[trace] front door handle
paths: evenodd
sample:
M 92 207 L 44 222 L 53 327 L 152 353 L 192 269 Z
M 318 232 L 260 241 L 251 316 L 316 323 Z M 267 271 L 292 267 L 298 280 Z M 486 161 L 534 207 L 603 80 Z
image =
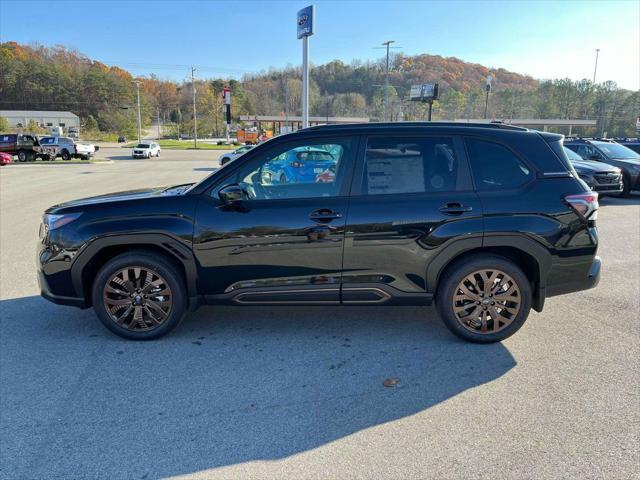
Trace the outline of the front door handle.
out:
M 445 214 L 450 215 L 460 215 L 466 212 L 470 212 L 474 209 L 470 206 L 466 206 L 460 203 L 456 202 L 451 202 L 453 203 L 448 203 L 440 207 L 439 211 Z
M 342 218 L 342 214 L 328 209 L 320 209 L 311 213 L 309 216 L 310 219 L 319 222 L 328 222 L 337 219 Z

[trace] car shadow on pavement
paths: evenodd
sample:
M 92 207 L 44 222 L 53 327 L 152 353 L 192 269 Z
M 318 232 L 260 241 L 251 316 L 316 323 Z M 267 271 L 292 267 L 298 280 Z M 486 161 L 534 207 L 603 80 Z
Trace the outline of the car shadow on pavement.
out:
M 475 345 L 459 341 L 445 330 L 433 309 L 424 307 L 206 307 L 189 316 L 172 335 L 153 342 L 129 342 L 109 334 L 98 322 L 92 311 L 55 306 L 35 296 L 1 301 L 2 393 L 5 438 L 13 438 L 2 447 L 4 458 L 11 458 L 3 472 L 13 478 L 75 477 L 132 478 L 157 478 L 203 471 L 245 462 L 278 459 L 311 450 L 369 428 L 411 417 L 470 389 L 500 378 L 517 364 L 503 344 Z
M 636 194 L 640 192 L 632 192 L 631 196 L 625 197 L 619 197 L 603 196 L 599 197 L 598 201 L 600 206 L 617 205 L 623 206 L 626 205 L 640 205 L 640 195 Z

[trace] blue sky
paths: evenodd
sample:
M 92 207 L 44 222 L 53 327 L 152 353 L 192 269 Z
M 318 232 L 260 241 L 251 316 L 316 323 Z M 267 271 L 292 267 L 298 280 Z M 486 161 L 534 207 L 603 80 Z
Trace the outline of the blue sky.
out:
M 315 1 L 317 14 L 316 35 L 310 40 L 310 59 L 316 64 L 338 58 L 349 63 L 353 58 L 374 59 L 382 56 L 382 51 L 373 47 L 392 38 L 405 54 L 427 53 L 458 57 L 464 60 L 532 75 L 537 78 L 592 78 L 595 50 L 599 47 L 598 81 L 610 79 L 629 89 L 640 89 L 640 2 L 636 1 L 382 1 Z M 91 58 L 120 66 L 138 75 L 154 73 L 160 77 L 178 80 L 186 78 L 190 64 L 199 67 L 199 77 L 226 76 L 239 77 L 243 74 L 275 67 L 300 64 L 302 43 L 295 38 L 295 14 L 298 9 L 308 5 L 310 1 L 136 1 L 68 1 L 64 0 L 30 1 L 0 0 L 0 41 L 37 42 L 49 46 L 58 44 L 77 49 Z

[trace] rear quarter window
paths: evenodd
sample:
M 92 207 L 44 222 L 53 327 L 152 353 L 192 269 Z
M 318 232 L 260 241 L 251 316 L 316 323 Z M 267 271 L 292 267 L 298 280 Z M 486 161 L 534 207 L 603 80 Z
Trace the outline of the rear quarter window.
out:
M 532 170 L 509 149 L 501 144 L 478 139 L 466 138 L 466 144 L 476 188 L 478 190 L 486 191 L 518 188 L 532 179 L 534 174 Z

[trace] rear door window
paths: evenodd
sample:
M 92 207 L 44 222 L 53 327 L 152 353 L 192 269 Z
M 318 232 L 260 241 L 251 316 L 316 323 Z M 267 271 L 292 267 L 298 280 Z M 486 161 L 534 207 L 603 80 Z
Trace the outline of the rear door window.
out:
M 466 185 L 465 178 L 466 172 L 460 168 L 459 160 L 456 156 L 453 139 L 449 137 L 369 137 L 367 143 L 361 193 L 367 195 L 443 192 L 465 189 Z
M 466 138 L 466 145 L 477 190 L 496 190 L 517 188 L 523 185 L 533 178 L 533 171 L 508 148 L 500 144 L 477 139 Z

